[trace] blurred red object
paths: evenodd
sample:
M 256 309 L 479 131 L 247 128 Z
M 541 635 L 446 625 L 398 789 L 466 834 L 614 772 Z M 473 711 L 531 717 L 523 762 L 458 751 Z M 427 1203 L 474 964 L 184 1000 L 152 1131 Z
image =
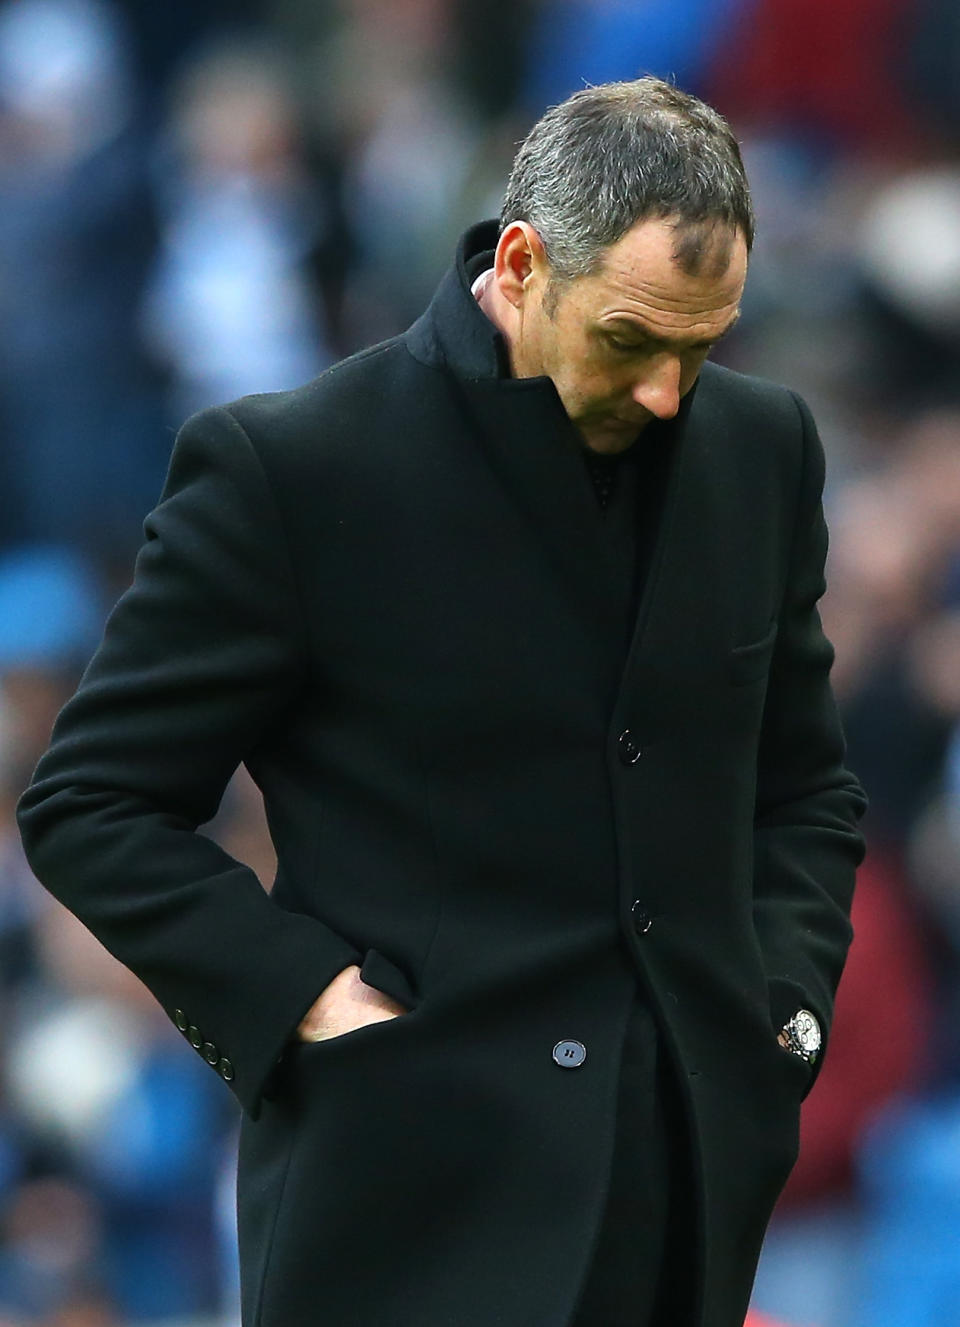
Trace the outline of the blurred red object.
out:
M 787 1327 L 787 1324 L 780 1322 L 761 1314 L 751 1311 L 745 1320 L 744 1327 Z
M 740 124 L 812 128 L 846 146 L 879 147 L 886 151 L 914 147 L 924 137 L 919 118 L 911 109 L 904 84 L 899 79 L 905 35 L 909 33 L 913 0 L 757 0 L 747 5 L 716 53 L 708 83 L 709 99 Z

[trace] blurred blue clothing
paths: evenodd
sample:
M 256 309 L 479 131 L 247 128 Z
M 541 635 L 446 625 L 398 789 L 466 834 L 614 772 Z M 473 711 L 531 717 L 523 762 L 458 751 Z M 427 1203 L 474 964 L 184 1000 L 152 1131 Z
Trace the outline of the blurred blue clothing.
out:
M 26 540 L 68 542 L 100 554 L 128 557 L 140 543 L 142 519 L 156 500 L 166 467 L 171 436 L 163 436 L 161 386 L 138 344 L 139 296 L 153 249 L 153 221 L 146 188 L 143 143 L 132 131 L 99 146 L 92 154 L 53 163 L 24 155 L 0 164 L 0 516 L 0 544 Z
M 24 1173 L 26 1158 L 22 1140 L 17 1127 L 13 1120 L 4 1115 L 0 1115 L 0 1202 L 6 1202 L 13 1189 Z
M 629 80 L 648 73 L 671 79 L 686 90 L 696 92 L 701 85 L 720 35 L 754 0 L 555 0 L 543 6 L 530 46 L 532 57 L 523 99 L 530 112 L 536 115 L 587 85 L 613 80 Z
M 956 1233 L 960 1230 L 960 1097 L 954 1093 L 936 1098 L 904 1101 L 884 1114 L 865 1138 L 861 1161 L 867 1215 L 850 1327 L 939 1327 L 960 1322 L 960 1260 Z
M 851 1267 L 855 1266 L 859 1248 L 860 1218 L 856 1205 L 844 1196 L 799 1210 L 775 1213 L 765 1239 L 751 1303 L 753 1308 L 777 1321 L 801 1327 L 852 1327 L 852 1304 Z
M 52 545 L 30 545 L 13 548 L 0 556 L 0 673 L 14 669 L 49 671 L 72 671 L 84 668 L 99 640 L 106 612 L 101 585 L 81 555 L 69 548 Z
M 147 1047 L 133 1086 L 114 1103 L 94 1148 L 85 1159 L 84 1173 L 102 1202 L 105 1231 L 105 1283 L 130 1322 L 210 1312 L 218 1305 L 214 1202 L 226 1123 L 225 1103 L 219 1085 L 197 1060 L 184 1055 L 181 1039 L 170 1037 Z

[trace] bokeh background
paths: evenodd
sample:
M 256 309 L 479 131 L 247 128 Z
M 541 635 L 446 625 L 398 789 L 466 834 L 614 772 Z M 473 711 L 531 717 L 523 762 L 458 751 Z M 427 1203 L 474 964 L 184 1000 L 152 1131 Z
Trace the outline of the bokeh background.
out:
M 342 355 L 401 330 L 420 312 L 466 224 L 495 212 L 514 146 L 546 106 L 589 82 L 653 71 L 713 100 L 738 128 L 754 188 L 760 228 L 741 324 L 721 358 L 800 389 L 815 411 L 829 456 L 830 588 L 824 607 L 853 765 L 870 791 L 869 846 L 854 911 L 857 938 L 839 996 L 831 1056 L 804 1108 L 802 1157 L 768 1235 L 755 1305 L 797 1327 L 949 1327 L 960 1322 L 960 517 L 960 7 L 952 0 L 144 0 L 8 0 L 0 4 L 0 1327 L 237 1327 L 232 1155 L 238 1116 L 230 1093 L 189 1052 L 153 1000 L 30 878 L 15 833 L 12 807 L 130 572 L 144 516 L 158 495 L 175 429 L 193 409 L 249 392 L 296 386 Z M 209 831 L 270 880 L 273 866 L 255 788 L 238 776 Z

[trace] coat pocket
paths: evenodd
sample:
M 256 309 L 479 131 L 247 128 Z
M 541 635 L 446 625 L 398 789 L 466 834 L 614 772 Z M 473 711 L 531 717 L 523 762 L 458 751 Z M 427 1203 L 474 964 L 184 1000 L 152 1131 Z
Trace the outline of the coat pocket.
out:
M 403 1019 L 419 1005 L 420 999 L 406 973 L 378 950 L 371 948 L 366 951 L 360 969 L 360 977 L 366 984 L 379 990 L 405 1006 L 405 1012 L 394 1016 Z M 377 1037 L 394 1019 L 375 1019 L 369 1023 L 313 1041 L 291 1043 L 298 1058 L 322 1056 L 338 1046 L 361 1044 L 371 1036 Z
M 775 618 L 764 636 L 757 640 L 734 648 L 730 652 L 727 659 L 727 667 L 728 679 L 732 685 L 739 686 L 746 685 L 766 676 L 775 645 L 778 629 L 778 623 Z
M 419 998 L 405 972 L 373 947 L 366 951 L 360 970 L 360 976 L 363 981 L 393 998 L 411 1010 L 419 1003 Z

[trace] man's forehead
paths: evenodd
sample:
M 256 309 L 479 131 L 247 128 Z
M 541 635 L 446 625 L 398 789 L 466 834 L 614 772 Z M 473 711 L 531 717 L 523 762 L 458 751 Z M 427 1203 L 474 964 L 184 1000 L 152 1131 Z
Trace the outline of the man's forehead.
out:
M 603 260 L 594 275 L 597 286 L 607 297 L 632 296 L 681 309 L 691 304 L 719 309 L 739 304 L 746 273 L 747 260 L 746 243 L 741 233 L 724 225 L 707 223 L 679 223 L 673 218 L 655 218 L 639 222 L 604 252 Z
M 741 265 L 746 266 L 746 242 L 741 231 L 718 219 L 697 220 L 693 221 L 677 216 L 642 218 L 604 251 L 598 272 L 608 272 L 631 267 L 638 263 L 646 265 L 652 263 L 675 267 L 684 275 L 720 281 L 734 267 L 732 275 L 736 280 Z

